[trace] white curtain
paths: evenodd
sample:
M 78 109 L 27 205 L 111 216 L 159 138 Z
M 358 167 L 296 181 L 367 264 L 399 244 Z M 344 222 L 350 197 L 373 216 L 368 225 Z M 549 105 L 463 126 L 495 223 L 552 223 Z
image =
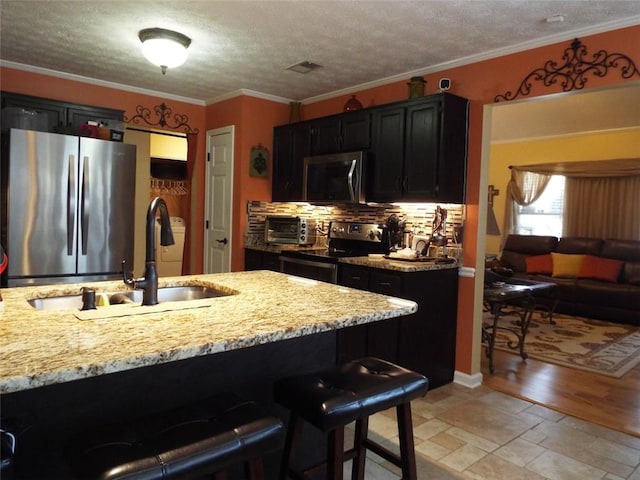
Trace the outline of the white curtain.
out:
M 518 229 L 517 220 L 517 209 L 518 205 L 527 206 L 536 201 L 544 191 L 552 175 L 548 174 L 544 174 L 523 170 L 519 167 L 511 166 L 511 178 L 507 186 L 507 193 L 506 197 L 507 207 L 504 223 L 502 243 L 510 233 L 514 233 Z

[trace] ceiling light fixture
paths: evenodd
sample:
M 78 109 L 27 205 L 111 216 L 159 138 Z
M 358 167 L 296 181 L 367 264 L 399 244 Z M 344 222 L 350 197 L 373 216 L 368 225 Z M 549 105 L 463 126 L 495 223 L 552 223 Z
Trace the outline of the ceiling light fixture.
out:
M 167 68 L 174 68 L 183 64 L 187 57 L 187 49 L 191 43 L 191 39 L 181 33 L 160 28 L 143 29 L 139 33 L 139 38 L 142 43 L 142 50 L 145 58 L 153 64 L 160 67 L 163 74 L 166 74 Z

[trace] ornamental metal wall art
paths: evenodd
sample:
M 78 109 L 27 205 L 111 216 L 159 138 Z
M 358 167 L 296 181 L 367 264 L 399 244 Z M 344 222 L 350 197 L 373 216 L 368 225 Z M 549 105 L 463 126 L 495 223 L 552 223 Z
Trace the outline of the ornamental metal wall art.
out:
M 564 63 L 560 64 L 551 60 L 547 61 L 543 67 L 534 70 L 526 76 L 515 93 L 508 91 L 495 97 L 495 102 L 512 100 L 520 96 L 530 95 L 533 82 L 542 82 L 546 88 L 559 82 L 564 92 L 583 89 L 587 82 L 589 74 L 595 77 L 605 77 L 612 69 L 619 69 L 622 78 L 628 79 L 634 76 L 640 76 L 640 72 L 631 58 L 621 53 L 608 53 L 604 50 L 600 50 L 589 58 L 587 58 L 587 49 L 577 37 L 564 52 L 562 59 Z
M 194 129 L 188 124 L 189 120 L 188 116 L 184 114 L 173 114 L 172 109 L 163 103 L 153 107 L 153 111 L 146 107 L 139 105 L 135 108 L 136 115 L 130 118 L 125 117 L 124 122 L 129 123 L 138 124 L 142 121 L 150 126 L 159 126 L 177 130 L 181 129 L 188 134 L 195 134 L 199 133 L 198 128 Z M 153 112 L 158 117 L 157 121 L 150 120 Z

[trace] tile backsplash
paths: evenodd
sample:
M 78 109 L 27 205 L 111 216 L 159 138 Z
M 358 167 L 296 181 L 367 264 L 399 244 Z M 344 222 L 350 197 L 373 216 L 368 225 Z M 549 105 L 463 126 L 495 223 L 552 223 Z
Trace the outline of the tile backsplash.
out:
M 246 208 L 248 226 L 245 238 L 247 244 L 260 244 L 264 242 L 264 226 L 266 217 L 270 215 L 287 215 L 314 218 L 326 231 L 331 220 L 350 221 L 383 224 L 391 214 L 395 214 L 402 220 L 406 221 L 406 229 L 415 234 L 431 234 L 432 225 L 437 205 L 447 210 L 447 219 L 446 234 L 450 245 L 462 244 L 462 228 L 464 223 L 465 205 L 454 204 L 418 203 L 414 204 L 364 205 L 335 205 L 327 206 L 313 205 L 306 203 L 249 201 Z M 324 242 L 323 237 L 319 237 L 318 244 Z

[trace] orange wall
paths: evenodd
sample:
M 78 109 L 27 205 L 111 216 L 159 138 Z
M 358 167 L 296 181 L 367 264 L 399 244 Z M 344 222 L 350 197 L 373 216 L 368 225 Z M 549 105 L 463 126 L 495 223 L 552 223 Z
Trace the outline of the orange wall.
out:
M 246 204 L 248 200 L 271 201 L 271 191 L 273 126 L 286 123 L 289 113 L 289 105 L 252 97 L 243 96 L 223 101 L 206 107 L 206 121 L 208 129 L 212 129 L 232 125 L 236 125 L 234 147 L 234 179 L 232 232 L 233 242 L 231 265 L 231 271 L 244 271 L 244 258 L 243 239 L 246 228 Z M 249 158 L 251 148 L 260 144 L 269 150 L 268 177 L 250 177 L 249 172 Z
M 288 122 L 289 105 L 248 97 L 239 97 L 204 107 L 173 101 L 166 101 L 176 112 L 188 115 L 192 126 L 199 129 L 198 160 L 193 178 L 197 185 L 193 219 L 204 219 L 204 180 L 206 152 L 206 130 L 229 125 L 236 125 L 234 185 L 234 247 L 233 270 L 242 270 L 242 240 L 246 219 L 244 213 L 246 200 L 270 200 L 270 174 L 267 180 L 248 176 L 248 157 L 251 146 L 261 143 L 271 150 L 272 142 L 272 126 Z M 526 75 L 549 60 L 560 61 L 570 41 L 560 43 L 427 75 L 426 95 L 436 92 L 439 78 L 447 77 L 452 80 L 451 93 L 471 99 L 464 265 L 476 266 L 479 183 L 481 168 L 482 125 L 483 105 L 493 103 L 494 96 L 517 88 Z M 150 108 L 162 102 L 161 98 L 138 94 L 30 73 L 2 67 L 0 72 L 3 90 L 125 110 L 128 116 L 132 115 L 136 106 L 141 104 Z M 460 278 L 456 370 L 472 374 L 472 336 L 473 328 L 474 278 Z M 640 25 L 586 37 L 581 39 L 588 50 L 588 58 L 600 49 L 612 53 L 624 53 L 640 65 Z M 404 99 L 408 97 L 407 80 L 357 92 L 358 97 L 365 107 Z M 302 118 L 307 119 L 340 112 L 349 95 L 302 106 Z M 198 221 L 193 225 L 192 256 L 193 274 L 201 271 L 203 254 L 203 224 Z M 587 88 L 591 88 L 638 80 L 638 76 L 626 80 L 621 78 L 619 69 L 612 69 L 605 77 L 589 77 Z M 561 92 L 561 86 L 557 84 L 550 87 L 536 86 L 529 97 Z

